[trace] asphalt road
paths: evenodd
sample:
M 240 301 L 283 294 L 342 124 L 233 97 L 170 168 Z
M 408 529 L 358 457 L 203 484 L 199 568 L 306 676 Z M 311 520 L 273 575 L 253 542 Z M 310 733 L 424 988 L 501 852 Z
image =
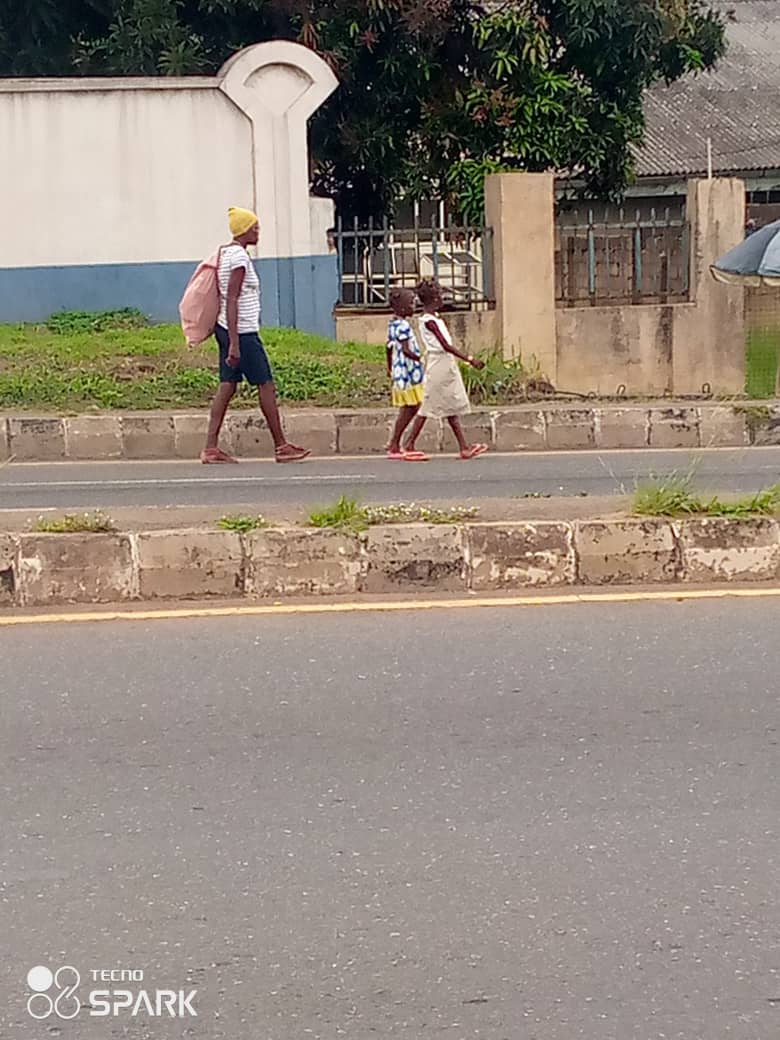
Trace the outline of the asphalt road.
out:
M 364 615 L 265 617 L 0 628 L 0 935 L 0 1035 L 5 1039 L 310 1040 L 424 1040 L 769 1040 L 780 1035 L 778 792 L 780 603 L 769 600 L 610 605 Z M 93 971 L 140 969 L 144 980 L 99 988 L 196 990 L 194 1019 L 96 1018 L 83 1006 L 75 1019 L 34 1021 L 26 1013 L 28 969 L 75 966 L 83 977 L 77 998 L 88 1003 Z
M 732 450 L 550 453 L 489 456 L 467 463 L 451 458 L 435 459 L 426 464 L 391 463 L 382 458 L 315 460 L 299 466 L 281 467 L 272 462 L 248 462 L 235 467 L 207 467 L 190 462 L 14 464 L 0 468 L 0 508 L 97 508 L 186 505 L 284 505 L 311 506 L 328 501 L 344 493 L 372 502 L 503 499 L 538 493 L 559 496 L 631 494 L 639 481 L 655 476 L 693 472 L 695 484 L 704 490 L 753 492 L 780 480 L 780 448 Z

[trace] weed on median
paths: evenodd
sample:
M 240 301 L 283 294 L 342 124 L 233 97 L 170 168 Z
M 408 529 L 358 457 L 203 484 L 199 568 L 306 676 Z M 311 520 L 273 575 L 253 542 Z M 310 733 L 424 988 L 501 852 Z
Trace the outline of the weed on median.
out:
M 477 506 L 457 506 L 442 508 L 424 506 L 413 504 L 396 504 L 384 506 L 371 506 L 364 508 L 369 525 L 384 524 L 424 523 L 439 524 L 453 524 L 477 517 L 479 510 Z
M 328 528 L 358 532 L 366 530 L 370 526 L 388 524 L 426 523 L 435 524 L 453 524 L 475 518 L 480 510 L 474 506 L 457 506 L 441 508 L 404 503 L 375 506 L 362 506 L 356 500 L 341 496 L 339 500 L 332 506 L 313 511 L 309 517 L 309 525 L 318 528 Z
M 634 513 L 645 516 L 672 517 L 699 516 L 708 517 L 747 518 L 753 516 L 772 516 L 780 512 L 780 484 L 774 485 L 749 496 L 742 496 L 726 502 L 717 496 L 708 499 L 702 498 L 692 491 L 690 478 L 673 475 L 663 481 L 647 483 L 637 489 L 633 505 Z
M 269 525 L 265 518 L 260 515 L 256 516 L 242 515 L 237 514 L 235 515 L 226 515 L 220 518 L 216 525 L 221 529 L 245 534 L 253 531 L 267 528 Z
M 309 525 L 321 529 L 335 529 L 356 532 L 363 531 L 369 526 L 365 511 L 355 500 L 342 495 L 334 505 L 312 511 L 309 516 Z
M 108 516 L 100 511 L 95 511 L 82 514 L 66 514 L 62 517 L 54 518 L 39 517 L 34 527 L 35 531 L 41 533 L 66 534 L 81 533 L 112 533 L 117 530 L 113 520 Z

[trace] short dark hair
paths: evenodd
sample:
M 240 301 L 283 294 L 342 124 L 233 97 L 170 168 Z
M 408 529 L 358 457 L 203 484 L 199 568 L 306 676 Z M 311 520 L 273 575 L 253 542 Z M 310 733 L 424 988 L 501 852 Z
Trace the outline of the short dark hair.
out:
M 389 294 L 389 304 L 394 310 L 405 302 L 413 308 L 414 306 L 414 290 L 402 287 L 396 287 L 391 290 Z
M 433 302 L 436 298 L 441 296 L 441 288 L 438 282 L 432 279 L 425 279 L 417 287 L 417 294 L 424 306 Z

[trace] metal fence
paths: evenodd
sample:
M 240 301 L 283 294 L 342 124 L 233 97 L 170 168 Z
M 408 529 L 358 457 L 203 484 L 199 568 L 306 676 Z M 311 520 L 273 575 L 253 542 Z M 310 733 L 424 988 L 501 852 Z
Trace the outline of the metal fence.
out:
M 440 282 L 447 306 L 458 309 L 470 309 L 489 303 L 494 299 L 492 275 L 492 229 L 484 227 L 431 224 L 427 227 L 415 221 L 412 227 L 395 227 L 385 220 L 380 226 L 371 222 L 363 228 L 355 221 L 352 226 L 337 225 L 333 237 L 338 259 L 339 281 L 339 307 L 359 309 L 387 309 L 391 290 L 397 287 L 414 288 L 426 277 Z
M 556 295 L 558 307 L 638 304 L 688 301 L 690 286 L 690 226 L 684 213 L 672 215 L 671 211 L 639 213 L 629 220 L 623 211 L 606 212 L 600 222 L 595 211 L 589 210 L 584 220 L 565 213 L 559 215 L 556 222 Z

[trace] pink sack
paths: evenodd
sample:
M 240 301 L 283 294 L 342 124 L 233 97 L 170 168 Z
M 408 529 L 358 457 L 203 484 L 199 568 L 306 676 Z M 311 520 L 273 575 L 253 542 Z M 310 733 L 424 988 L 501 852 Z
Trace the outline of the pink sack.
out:
M 188 283 L 179 305 L 181 324 L 188 345 L 194 347 L 208 340 L 212 335 L 216 326 L 220 307 L 219 290 L 217 272 L 222 248 L 199 264 Z

